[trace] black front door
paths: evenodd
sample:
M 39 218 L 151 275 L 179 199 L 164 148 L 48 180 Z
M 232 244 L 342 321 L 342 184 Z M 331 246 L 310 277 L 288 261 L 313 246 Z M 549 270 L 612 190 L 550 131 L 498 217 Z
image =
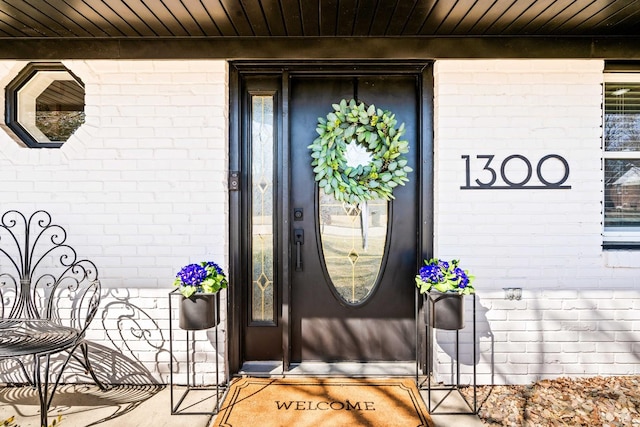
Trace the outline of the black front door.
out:
M 317 135 L 315 129 L 319 117 L 325 117 L 340 100 L 354 98 L 395 114 L 399 124 L 404 122 L 406 130 L 404 138 L 410 142 L 409 165 L 417 172 L 418 108 L 419 86 L 417 76 L 302 77 L 291 79 L 290 130 L 289 146 L 292 176 L 290 199 L 292 234 L 291 333 L 291 361 L 408 361 L 415 357 L 415 327 L 414 282 L 417 254 L 417 180 L 415 172 L 409 174 L 409 182 L 403 187 L 396 187 L 393 202 L 371 201 L 364 206 L 339 203 L 316 185 L 308 146 Z M 305 242 L 298 248 L 296 240 L 301 233 Z M 304 212 L 300 221 L 295 216 L 295 212 Z
M 431 156 L 424 153 L 423 134 L 427 128 L 421 118 L 424 103 L 422 70 L 393 72 L 389 70 L 360 73 L 315 73 L 306 68 L 300 72 L 258 73 L 254 70 L 239 77 L 240 116 L 238 162 L 241 169 L 239 204 L 240 220 L 230 231 L 237 230 L 239 254 L 235 279 L 244 283 L 232 290 L 230 309 L 235 312 L 235 299 L 243 306 L 230 328 L 233 354 L 234 325 L 240 328 L 238 362 L 257 360 L 281 360 L 294 363 L 308 361 L 411 361 L 416 354 L 415 293 L 414 277 L 421 249 L 430 243 L 430 210 L 431 188 L 424 191 L 425 184 L 430 185 L 430 164 L 421 168 Z M 379 200 L 353 205 L 338 202 L 319 188 L 314 179 L 310 146 L 316 136 L 316 123 L 332 110 L 332 104 L 352 98 L 394 113 L 399 126 L 403 122 L 406 130 L 404 137 L 409 143 L 408 164 L 413 170 L 406 185 L 395 188 L 393 201 Z

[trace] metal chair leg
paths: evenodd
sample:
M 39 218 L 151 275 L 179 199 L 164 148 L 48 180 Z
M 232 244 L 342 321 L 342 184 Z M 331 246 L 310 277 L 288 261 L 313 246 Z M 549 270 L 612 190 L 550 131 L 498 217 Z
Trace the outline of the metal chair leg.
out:
M 66 360 L 62 367 L 61 371 L 58 378 L 59 379 L 64 371 L 71 357 L 73 357 L 84 368 L 86 373 L 89 373 L 92 378 L 101 391 L 107 391 L 109 388 L 100 381 L 95 373 L 89 360 L 88 353 L 88 345 L 85 341 L 73 349 L 68 350 L 68 355 Z M 75 353 L 75 351 L 79 346 L 83 354 L 83 358 L 78 357 Z
M 49 382 L 48 382 L 50 362 L 50 355 L 45 356 L 34 355 L 34 382 L 37 389 L 40 403 L 40 425 L 43 427 L 48 427 L 48 410 L 50 402 L 48 392 Z M 41 368 L 41 357 L 46 357 L 46 361 L 44 377 L 44 384 L 43 384 Z
M 89 373 L 96 384 L 102 391 L 107 391 L 108 387 L 103 384 L 98 378 L 95 373 L 90 362 L 88 355 L 88 346 L 87 342 L 80 343 L 80 347 L 84 357 L 84 361 L 83 365 Z
M 9 359 L 15 361 L 20 367 L 23 374 L 29 384 L 33 387 L 35 387 L 35 385 L 34 381 L 31 376 L 28 372 L 25 363 L 20 357 L 16 357 L 16 358 Z

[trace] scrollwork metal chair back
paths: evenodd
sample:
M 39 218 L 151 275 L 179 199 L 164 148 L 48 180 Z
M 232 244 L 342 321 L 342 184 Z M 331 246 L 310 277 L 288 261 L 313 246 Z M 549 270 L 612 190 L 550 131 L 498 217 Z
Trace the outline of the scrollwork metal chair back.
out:
M 64 228 L 52 222 L 50 214 L 45 211 L 36 211 L 28 218 L 18 211 L 12 210 L 3 214 L 0 221 L 0 317 L 4 319 L 26 318 L 35 319 L 46 319 L 84 332 L 97 312 L 100 299 L 100 283 L 98 279 L 98 271 L 94 263 L 86 259 L 79 260 L 75 250 L 66 243 L 67 234 Z

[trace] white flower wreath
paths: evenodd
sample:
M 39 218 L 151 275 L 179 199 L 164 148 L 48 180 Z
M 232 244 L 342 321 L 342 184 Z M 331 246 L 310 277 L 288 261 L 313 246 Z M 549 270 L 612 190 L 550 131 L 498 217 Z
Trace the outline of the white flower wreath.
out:
M 334 111 L 327 114 L 326 118 L 319 117 L 316 130 L 319 135 L 310 146 L 315 182 L 329 195 L 333 195 L 336 200 L 356 205 L 374 199 L 393 199 L 393 189 L 408 181 L 407 174 L 413 171 L 404 155 L 409 150 L 408 141 L 400 139 L 405 131 L 403 122 L 397 129 L 395 115 L 388 111 L 377 109 L 373 104 L 367 107 L 365 103 L 354 100 L 347 101 L 343 99 L 340 103 L 332 105 Z

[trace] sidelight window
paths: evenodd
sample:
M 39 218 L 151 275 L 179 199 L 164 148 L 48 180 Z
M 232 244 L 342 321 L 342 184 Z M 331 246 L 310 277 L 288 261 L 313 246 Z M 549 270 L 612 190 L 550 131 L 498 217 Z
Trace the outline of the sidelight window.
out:
M 252 178 L 251 187 L 252 198 L 251 203 L 252 254 L 251 258 L 252 268 L 251 305 L 251 322 L 274 324 L 276 319 L 275 308 L 274 273 L 274 183 L 273 156 L 275 144 L 274 131 L 274 96 L 254 94 L 251 98 L 251 174 Z

